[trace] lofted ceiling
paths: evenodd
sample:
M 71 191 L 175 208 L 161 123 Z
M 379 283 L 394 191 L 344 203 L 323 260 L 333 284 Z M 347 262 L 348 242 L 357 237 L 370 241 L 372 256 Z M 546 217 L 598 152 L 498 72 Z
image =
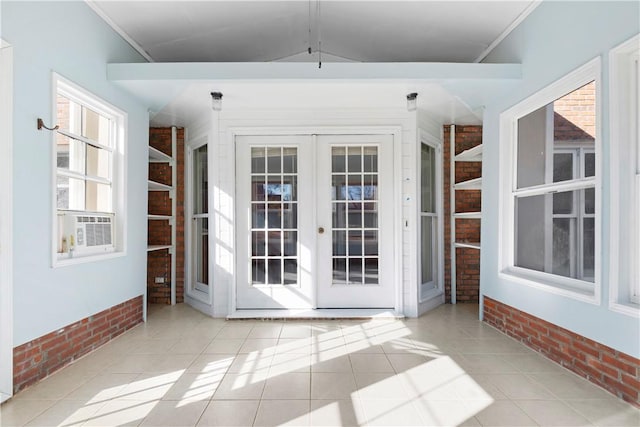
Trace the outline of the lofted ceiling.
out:
M 529 12 L 538 1 L 328 1 L 163 1 L 86 1 L 113 26 L 147 54 L 149 60 L 160 62 L 265 62 L 278 60 L 315 62 L 318 58 L 306 52 L 310 46 L 314 52 L 318 50 L 320 39 L 325 61 L 386 62 L 477 62 L 498 38 Z
M 446 123 L 477 124 L 484 97 L 506 81 L 497 76 L 492 80 L 477 73 L 459 78 L 455 74 L 438 73 L 438 78 L 420 72 L 407 79 L 397 71 L 431 63 L 463 63 L 476 66 L 488 53 L 539 4 L 541 0 L 465 1 L 342 1 L 338 0 L 246 1 L 85 0 L 100 16 L 151 62 L 150 74 L 143 78 L 135 63 L 129 76 L 109 77 L 145 101 L 150 108 L 152 125 L 183 125 L 210 104 L 210 91 L 223 91 L 225 109 L 287 108 L 313 107 L 329 108 L 337 103 L 344 108 L 369 107 L 403 107 L 407 93 L 418 92 L 418 108 L 426 111 L 435 119 Z M 188 63 L 193 67 L 218 64 L 197 77 L 189 76 L 190 65 L 180 64 L 180 71 L 169 77 L 164 76 L 165 63 Z M 273 74 L 274 62 L 286 62 L 280 72 Z M 338 67 L 343 62 L 352 62 L 356 69 Z M 316 64 L 293 64 L 302 62 L 317 63 L 321 58 L 324 65 L 320 70 Z M 260 63 L 262 72 L 250 73 Z M 236 69 L 236 74 L 224 73 L 225 69 Z

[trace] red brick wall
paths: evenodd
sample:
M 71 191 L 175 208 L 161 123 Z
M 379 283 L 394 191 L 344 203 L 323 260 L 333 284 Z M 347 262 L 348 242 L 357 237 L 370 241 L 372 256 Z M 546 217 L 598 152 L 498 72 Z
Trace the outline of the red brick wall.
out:
M 184 129 L 177 129 L 176 160 L 177 185 L 176 194 L 176 228 L 177 232 L 176 241 L 176 302 L 183 302 L 184 296 Z M 148 303 L 171 304 L 171 257 L 168 250 L 148 252 L 147 277 Z M 171 245 L 171 227 L 167 221 L 155 221 L 148 221 L 148 244 L 153 245 Z M 171 128 L 149 128 L 149 145 L 167 154 L 172 156 Z M 168 192 L 149 192 L 148 209 L 149 214 L 166 215 L 171 215 L 171 199 Z M 172 168 L 166 163 L 150 163 L 149 168 L 149 179 L 169 185 L 172 185 Z M 163 277 L 165 283 L 155 284 L 155 277 Z
M 142 321 L 143 305 L 143 299 L 141 295 L 122 303 L 14 348 L 13 353 L 13 370 L 14 394 L 46 377 L 84 355 L 94 350 Z
M 594 141 L 595 137 L 595 120 L 596 116 L 595 111 L 596 106 L 595 97 L 595 83 L 592 82 L 556 100 L 553 105 L 554 111 L 554 140 L 557 142 L 563 142 L 575 140 L 587 140 Z
M 464 248 L 456 248 L 456 301 L 462 303 L 479 303 L 480 251 L 476 249 Z M 450 176 L 450 125 L 445 125 L 444 130 L 443 181 L 444 189 L 444 208 L 445 258 L 445 298 L 446 302 L 451 302 L 451 255 L 450 251 L 451 231 L 449 219 L 450 213 L 450 193 L 451 189 Z M 482 126 L 456 126 L 455 149 L 456 154 L 471 148 L 482 143 Z M 481 210 L 481 190 L 476 190 L 456 191 L 455 212 L 476 212 Z M 456 241 L 480 242 L 480 219 L 456 219 Z M 457 162 L 455 170 L 455 183 L 480 177 L 482 173 L 482 164 L 478 162 Z
M 566 368 L 585 378 L 620 398 L 640 407 L 640 360 L 596 342 L 492 299 L 484 296 L 484 322 L 496 328 Z

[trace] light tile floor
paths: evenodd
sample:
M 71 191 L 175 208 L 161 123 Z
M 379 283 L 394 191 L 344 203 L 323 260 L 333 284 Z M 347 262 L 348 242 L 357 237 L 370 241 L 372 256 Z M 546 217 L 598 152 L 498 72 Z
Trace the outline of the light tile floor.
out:
M 0 407 L 0 426 L 138 426 L 269 426 L 274 425 L 489 426 L 640 426 L 640 411 L 556 365 L 477 320 L 477 305 L 445 305 L 418 319 L 375 321 L 358 320 L 328 321 L 226 321 L 207 317 L 183 304 L 172 307 L 153 307 L 147 322 L 18 395 Z

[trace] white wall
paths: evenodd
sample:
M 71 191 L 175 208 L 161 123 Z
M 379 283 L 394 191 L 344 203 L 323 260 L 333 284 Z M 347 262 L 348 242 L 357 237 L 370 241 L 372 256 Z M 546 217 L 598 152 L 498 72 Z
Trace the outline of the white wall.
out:
M 14 186 L 13 190 L 14 240 L 13 248 L 14 266 L 14 347 L 144 293 L 146 285 L 146 189 L 148 129 L 148 115 L 145 107 L 106 79 L 106 63 L 111 62 L 141 62 L 145 61 L 82 2 L 6 2 L 2 1 L 2 37 L 14 47 Z M 47 124 L 52 124 L 52 72 L 58 73 L 128 113 L 128 155 L 126 159 L 128 234 L 127 253 L 125 257 L 51 269 L 52 201 L 52 138 L 49 132 L 36 130 L 36 119 L 41 116 Z
M 611 215 L 609 209 L 610 145 L 608 103 L 609 96 L 608 73 L 608 50 L 640 31 L 640 2 L 544 2 L 487 57 L 486 62 L 522 62 L 524 79 L 515 87 L 495 93 L 493 99 L 487 103 L 484 118 L 483 208 L 481 270 L 481 293 L 487 296 L 633 356 L 640 357 L 640 330 L 638 318 L 610 311 L 608 307 L 609 283 L 609 224 Z M 602 203 L 598 208 L 602 216 L 602 301 L 595 305 L 556 295 L 512 282 L 498 276 L 498 237 L 499 187 L 499 114 L 510 107 L 597 56 L 603 59 L 602 88 L 602 168 L 603 174 Z

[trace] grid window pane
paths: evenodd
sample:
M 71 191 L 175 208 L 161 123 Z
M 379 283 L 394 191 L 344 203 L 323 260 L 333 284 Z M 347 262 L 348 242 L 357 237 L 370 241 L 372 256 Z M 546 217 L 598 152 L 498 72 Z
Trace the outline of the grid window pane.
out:
M 376 146 L 345 146 L 341 147 L 332 147 L 332 185 L 333 189 L 332 220 L 333 284 L 342 284 L 357 285 L 378 283 L 378 256 L 379 252 L 378 227 L 378 151 Z
M 252 283 L 256 285 L 293 285 L 298 283 L 298 257 L 297 179 L 297 148 L 291 147 L 268 146 L 268 147 L 251 147 L 251 196 L 252 200 L 251 213 L 252 239 L 251 243 L 252 269 Z

